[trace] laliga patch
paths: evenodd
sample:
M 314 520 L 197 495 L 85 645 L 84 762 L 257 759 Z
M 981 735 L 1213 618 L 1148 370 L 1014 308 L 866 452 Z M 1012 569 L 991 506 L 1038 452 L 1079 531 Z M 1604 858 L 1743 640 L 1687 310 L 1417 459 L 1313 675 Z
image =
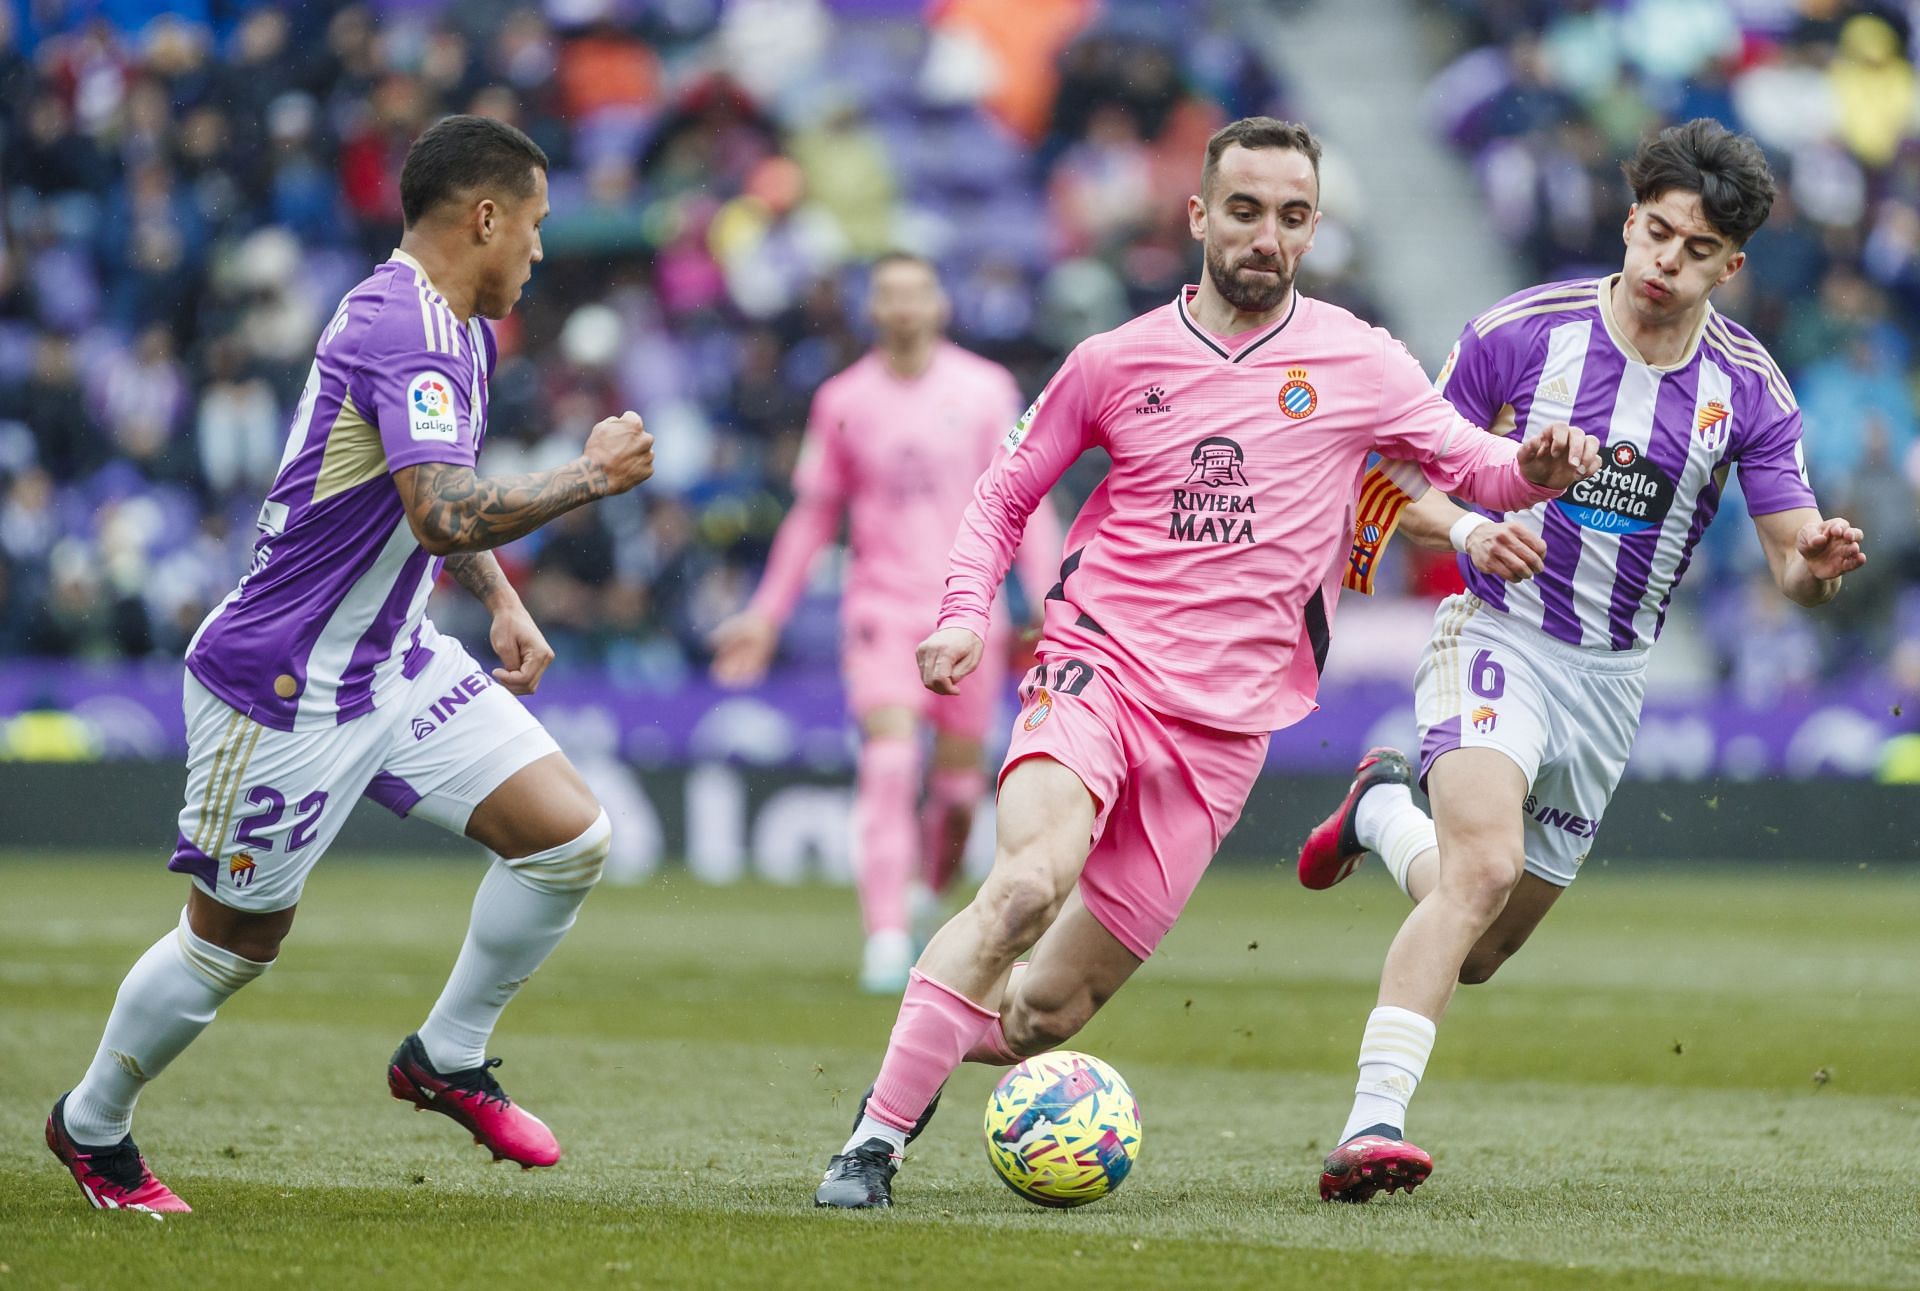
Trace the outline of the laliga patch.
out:
M 1045 722 L 1051 714 L 1053 706 L 1051 694 L 1043 688 L 1036 692 L 1032 707 L 1022 724 L 1024 732 L 1032 732 Z
M 1017 420 L 1004 438 L 1003 445 L 1006 452 L 1010 454 L 1017 450 L 1024 441 L 1045 396 L 1044 390 Z
M 422 441 L 457 442 L 458 426 L 454 409 L 453 382 L 442 373 L 429 370 L 416 375 L 407 386 L 406 401 L 411 438 Z

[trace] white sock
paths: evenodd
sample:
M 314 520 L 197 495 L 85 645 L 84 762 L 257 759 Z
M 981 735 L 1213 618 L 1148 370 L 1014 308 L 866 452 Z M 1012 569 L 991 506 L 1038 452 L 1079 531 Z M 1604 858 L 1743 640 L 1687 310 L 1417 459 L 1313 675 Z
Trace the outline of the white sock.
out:
M 1375 787 L 1362 796 L 1355 813 L 1355 831 L 1362 845 L 1379 856 L 1398 886 L 1406 893 L 1408 873 L 1414 860 L 1425 851 L 1437 847 L 1437 833 L 1430 818 L 1415 805 L 1407 785 L 1386 784 Z
M 877 1119 L 870 1114 L 865 1114 L 842 1150 L 841 1155 L 845 1155 L 872 1138 L 880 1138 L 886 1141 L 895 1155 L 904 1155 L 907 1132 Z
M 495 860 L 484 877 L 474 900 L 468 933 L 446 985 L 418 1033 L 431 1065 L 442 1074 L 469 1069 L 486 1062 L 485 1048 L 502 1011 L 570 929 L 590 887 L 558 891 L 524 882 L 505 861 Z
M 1418 1013 L 1392 1006 L 1375 1007 L 1368 1019 L 1359 1056 L 1359 1074 L 1354 1105 L 1339 1140 L 1343 1143 L 1360 1131 L 1377 1124 L 1389 1125 L 1404 1135 L 1408 1104 L 1422 1077 L 1436 1037 L 1436 1023 Z
M 83 1079 L 68 1095 L 62 1114 L 68 1131 L 77 1142 L 93 1146 L 113 1145 L 129 1134 L 132 1115 L 139 1093 L 211 1023 L 219 1006 L 240 988 L 270 967 L 270 962 L 250 961 L 197 937 L 189 930 L 184 909 L 180 924 L 147 950 L 124 978 L 97 1051 Z
M 1411 793 L 1407 785 L 1392 783 L 1376 785 L 1363 794 L 1355 810 L 1354 824 L 1359 841 L 1367 850 L 1378 852 L 1380 834 L 1389 818 L 1404 809 L 1413 807 Z

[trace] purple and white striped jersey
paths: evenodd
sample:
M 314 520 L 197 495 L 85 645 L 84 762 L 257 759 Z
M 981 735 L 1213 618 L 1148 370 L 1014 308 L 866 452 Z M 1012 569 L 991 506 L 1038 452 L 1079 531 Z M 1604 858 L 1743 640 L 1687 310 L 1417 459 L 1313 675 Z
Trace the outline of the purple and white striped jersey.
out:
M 262 508 L 249 571 L 200 627 L 188 649 L 185 666 L 209 691 L 262 726 L 291 732 L 345 723 L 379 707 L 396 677 L 413 677 L 430 660 L 436 635 L 423 611 L 441 564 L 417 544 L 390 476 L 399 469 L 427 462 L 474 466 L 486 426 L 487 384 L 497 353 L 490 325 L 477 316 L 462 325 L 412 257 L 397 252 L 344 298 L 321 335 L 274 482 Z
M 1645 648 L 1658 638 L 1671 597 L 1718 506 L 1729 467 L 1736 466 L 1748 509 L 1756 515 L 1816 505 L 1805 472 L 1799 409 L 1784 375 L 1756 339 L 1709 307 L 1681 362 L 1661 369 L 1645 363 L 1613 321 L 1610 277 L 1537 286 L 1506 299 L 1468 324 L 1435 383 L 1465 418 L 1515 438 L 1559 420 L 1600 439 L 1602 469 L 1560 497 L 1513 516 L 1542 535 L 1546 545 L 1545 572 L 1517 585 L 1477 571 L 1464 555 L 1458 563 L 1470 590 L 1490 605 L 1566 643 L 1606 652 Z

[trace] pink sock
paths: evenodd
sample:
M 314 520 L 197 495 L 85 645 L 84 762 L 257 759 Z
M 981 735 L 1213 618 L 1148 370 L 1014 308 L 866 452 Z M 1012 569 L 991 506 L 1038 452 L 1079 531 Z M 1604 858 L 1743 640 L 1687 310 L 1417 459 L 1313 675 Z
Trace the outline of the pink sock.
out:
M 965 1055 L 963 1061 L 996 1066 L 1014 1066 L 1025 1060 L 1024 1056 L 1013 1050 L 1006 1038 L 1003 1015 L 996 1015 L 995 1019 L 982 1036 Z M 1021 977 L 1029 966 L 1029 961 L 1017 961 L 1013 967 L 1001 1003 L 1003 1011 L 1010 1006 L 1015 996 Z
M 999 1015 L 915 969 L 909 981 L 868 1108 L 868 1114 L 903 1131 L 911 1129 L 950 1075 L 990 1026 L 997 1025 Z
M 962 1061 L 994 1066 L 1014 1066 L 1025 1060 L 1021 1055 L 1012 1050 L 1007 1040 L 1002 1020 L 996 1017 L 965 1055 Z
M 855 815 L 860 851 L 856 880 L 866 933 L 909 929 L 908 884 L 916 865 L 915 808 L 919 786 L 919 748 L 915 741 L 896 739 L 865 740 L 858 756 Z
M 922 863 L 924 883 L 936 894 L 942 894 L 950 887 L 963 859 L 974 811 L 985 789 L 986 777 L 978 768 L 962 770 L 935 770 L 929 778 L 928 795 L 922 814 L 923 842 Z

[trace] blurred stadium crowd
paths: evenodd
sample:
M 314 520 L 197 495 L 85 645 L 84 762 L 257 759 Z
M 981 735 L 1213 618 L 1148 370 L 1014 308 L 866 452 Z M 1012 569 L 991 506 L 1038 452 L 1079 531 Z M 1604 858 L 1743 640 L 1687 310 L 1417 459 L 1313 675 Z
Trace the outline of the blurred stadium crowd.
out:
M 486 467 L 529 470 L 570 458 L 597 417 L 635 406 L 660 440 L 659 473 L 646 490 L 578 513 L 501 554 L 567 665 L 603 664 L 632 681 L 669 684 L 703 662 L 705 631 L 746 598 L 779 515 L 812 388 L 862 350 L 862 263 L 895 244 L 932 252 L 948 278 L 958 339 L 1009 364 L 1031 392 L 1077 339 L 1166 300 L 1198 271 L 1181 208 L 1207 134 L 1230 117 L 1264 111 L 1313 117 L 1252 52 L 1267 21 L 1243 4 L 1073 0 L 377 0 L 369 5 L 38 1 L 0 6 L 0 654 L 98 658 L 173 655 L 241 568 L 319 327 L 339 297 L 399 240 L 398 169 L 410 137 L 445 111 L 478 111 L 520 124 L 554 159 L 545 262 L 503 337 Z M 1739 612 L 1713 615 L 1724 671 L 1750 685 L 1808 680 L 1865 650 L 1892 667 L 1901 616 L 1913 617 L 1917 458 L 1910 356 L 1920 321 L 1920 157 L 1909 15 L 1817 0 L 1442 0 L 1426 7 L 1472 47 L 1435 80 L 1431 117 L 1472 160 L 1494 222 L 1544 277 L 1617 268 L 1623 192 L 1616 161 L 1657 121 L 1709 113 L 1756 132 L 1776 159 L 1785 193 L 1723 305 L 1773 343 L 1806 409 L 1810 464 L 1827 506 L 1866 523 L 1875 559 L 1822 628 L 1752 593 L 1753 544 L 1724 523 L 1708 558 L 1745 576 L 1713 581 Z M 1390 323 L 1361 283 L 1362 238 L 1335 207 L 1318 237 L 1308 289 Z M 792 653 L 826 659 L 835 635 L 830 573 L 786 638 Z M 433 611 L 443 627 L 478 640 L 477 608 L 445 593 Z
M 1618 164 L 1644 132 L 1670 121 L 1710 115 L 1753 134 L 1767 150 L 1782 188 L 1768 223 L 1750 242 L 1748 267 L 1715 296 L 1715 304 L 1760 335 L 1789 375 L 1803 413 L 1808 468 L 1826 513 L 1847 515 L 1869 533 L 1870 565 L 1848 578 L 1845 593 L 1817 617 L 1799 613 L 1776 595 L 1733 488 L 1688 577 L 1721 668 L 1750 698 L 1802 687 L 1818 675 L 1883 670 L 1909 686 L 1920 683 L 1920 445 L 1916 445 L 1916 341 L 1920 339 L 1920 107 L 1915 78 L 1920 2 L 1868 4 L 1832 0 L 1438 0 L 1433 6 L 1460 24 L 1467 48 L 1428 88 L 1429 119 L 1470 158 L 1492 221 L 1543 281 L 1618 270 L 1624 191 Z
M 536 468 L 573 455 L 594 419 L 635 406 L 661 440 L 660 473 L 640 494 L 579 513 L 502 555 L 565 661 L 603 661 L 633 678 L 668 683 L 701 658 L 705 630 L 744 599 L 779 515 L 812 388 L 861 352 L 862 263 L 893 244 L 932 251 L 947 271 L 960 337 L 1014 366 L 1033 389 L 1072 342 L 1170 296 L 1193 268 L 1179 203 L 1206 135 L 1233 115 L 1281 108 L 1274 80 L 1208 5 L 1106 5 L 1080 0 L 949 0 L 926 25 L 920 0 L 582 0 L 163 6 L 124 0 L 0 33 L 0 117 L 6 198 L 0 241 L 0 652 L 93 656 L 173 654 L 242 567 L 262 486 L 272 477 L 317 330 L 340 295 L 399 240 L 398 170 L 411 137 L 441 113 L 468 109 L 514 121 L 553 157 L 545 262 L 503 338 L 487 452 L 490 471 Z M 799 650 L 825 650 L 834 630 L 829 596 L 795 633 Z M 444 627 L 472 631 L 474 609 L 452 595 L 434 611 Z

